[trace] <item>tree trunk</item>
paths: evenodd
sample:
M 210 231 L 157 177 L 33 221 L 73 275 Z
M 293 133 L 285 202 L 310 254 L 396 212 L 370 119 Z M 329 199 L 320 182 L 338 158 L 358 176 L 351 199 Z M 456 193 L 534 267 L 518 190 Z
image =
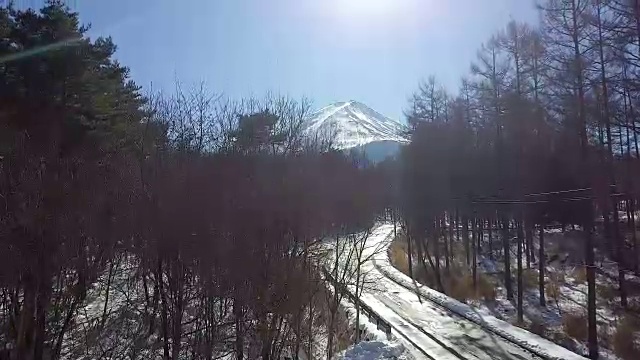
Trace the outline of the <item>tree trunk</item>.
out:
M 105 294 L 105 302 L 103 308 L 102 316 L 101 321 L 100 328 L 103 329 L 105 325 L 107 316 L 108 302 L 109 301 L 110 289 L 113 273 L 114 266 L 113 259 L 110 262 L 109 270 L 108 274 L 106 287 Z
M 492 228 L 493 226 L 491 218 L 489 218 L 488 221 L 488 239 L 489 255 L 489 259 L 492 260 L 494 259 L 493 255 L 493 251 Z
M 275 346 L 274 338 L 276 338 L 273 333 L 274 333 L 276 327 L 277 317 L 274 313 L 272 316 L 270 321 L 267 321 L 267 317 L 264 316 L 265 323 L 264 328 L 264 334 L 262 342 L 262 360 L 269 360 L 273 358 L 273 354 L 276 350 L 274 344 Z
M 358 259 L 358 265 L 356 269 L 356 284 L 355 293 L 356 299 L 355 303 L 356 311 L 356 319 L 355 323 L 356 327 L 356 336 L 355 343 L 360 343 L 360 327 L 359 323 L 360 317 L 360 305 L 359 303 L 361 290 L 360 269 L 360 263 L 361 259 Z
M 469 229 L 468 218 L 465 216 L 462 217 L 463 237 L 464 244 L 466 259 L 466 264 L 470 266 L 470 258 Z
M 165 290 L 164 285 L 162 265 L 162 262 L 159 258 L 157 266 L 157 273 L 156 277 L 158 282 L 158 289 L 160 297 L 161 303 L 161 318 L 162 328 L 163 348 L 164 358 L 169 360 L 170 354 L 169 349 L 168 326 L 168 308 Z
M 435 230 L 435 234 L 433 238 L 434 240 L 434 249 L 435 267 L 437 272 L 440 273 L 440 234 L 440 219 L 436 217 L 434 223 Z
M 505 287 L 507 294 L 507 299 L 513 300 L 513 290 L 511 280 L 511 272 L 510 249 L 509 233 L 508 226 L 508 221 L 502 217 L 502 237 L 504 257 L 504 275 Z
M 590 219 L 585 227 L 587 239 L 585 252 L 587 281 L 588 291 L 587 295 L 588 299 L 588 337 L 589 357 L 592 359 L 596 359 L 599 357 L 596 315 L 596 293 L 595 280 L 594 251 L 591 221 Z
M 237 294 L 234 299 L 233 305 L 233 309 L 235 330 L 235 344 L 236 360 L 242 360 L 244 357 L 244 334 L 242 320 L 242 315 L 243 311 L 241 302 Z
M 525 223 L 526 228 L 525 231 L 526 254 L 527 269 L 531 269 L 531 265 L 532 261 L 536 261 L 535 260 L 533 241 L 533 227 L 530 220 Z
M 459 241 L 460 239 L 460 225 L 459 223 L 460 221 L 458 208 L 456 208 L 455 213 L 455 223 L 456 237 L 456 241 Z
M 589 179 L 592 174 L 590 172 L 589 146 L 587 128 L 584 83 L 584 72 L 582 65 L 584 60 L 580 47 L 580 41 L 578 37 L 578 13 L 576 1 L 572 0 L 571 3 L 572 40 L 573 44 L 575 67 L 575 79 L 577 86 L 577 101 L 579 121 L 577 129 L 580 137 L 580 144 L 583 176 Z M 585 253 L 585 260 L 587 268 L 588 304 L 588 339 L 589 357 L 592 359 L 598 359 L 598 343 L 597 339 L 595 278 L 594 259 L 594 247 L 592 234 L 593 228 L 593 204 L 588 200 L 586 203 L 587 213 L 585 216 L 584 228 L 586 232 Z
M 413 270 L 412 259 L 413 261 L 412 242 L 412 238 L 409 233 L 408 228 L 406 231 L 407 251 L 407 255 L 409 275 L 411 279 L 414 279 Z
M 621 236 L 619 228 L 619 219 L 617 205 L 617 200 L 612 195 L 613 215 L 613 227 L 614 241 L 617 245 L 617 254 L 618 252 L 617 260 L 619 287 L 619 291 L 621 299 L 621 307 L 626 308 L 628 304 L 627 298 L 626 285 L 625 273 L 626 267 L 625 261 L 624 238 Z
M 540 223 L 539 232 L 539 252 L 538 256 L 539 272 L 539 290 L 540 306 L 546 306 L 545 291 L 545 280 L 544 282 L 545 275 L 546 259 L 544 247 L 544 225 Z
M 450 227 L 446 227 L 446 219 L 444 218 L 443 217 L 442 221 L 444 244 L 445 269 L 448 275 L 450 268 L 449 240 L 451 238 L 447 236 L 447 232 L 450 236 L 451 232 Z
M 50 303 L 51 287 L 52 287 L 49 279 L 46 273 L 41 272 L 41 276 L 44 275 L 39 281 L 38 292 L 36 303 L 35 334 L 33 342 L 34 353 L 32 358 L 35 360 L 42 360 L 44 355 L 44 349 L 46 338 L 46 325 L 47 309 Z M 69 328 L 70 322 L 75 314 L 80 295 L 82 294 L 74 294 L 75 296 L 67 317 L 59 334 L 60 344 Z M 60 347 L 57 348 L 58 352 L 56 352 L 54 358 L 59 358 L 59 353 Z
M 397 238 L 397 225 L 396 212 L 393 208 L 391 213 L 393 225 L 394 236 L 394 240 L 395 239 Z
M 308 336 L 307 355 L 311 357 L 313 353 L 313 341 L 314 337 L 313 332 L 313 318 L 314 320 L 313 311 L 313 299 L 310 295 L 309 302 L 309 317 L 308 322 L 309 320 L 308 327 Z
M 424 258 L 426 258 L 435 274 L 436 282 L 437 288 L 438 286 L 438 291 L 443 292 L 441 293 L 446 294 L 446 290 L 443 285 L 441 275 L 439 271 L 435 266 L 435 265 L 432 260 L 428 250 L 425 245 L 425 252 L 424 256 L 421 256 L 420 259 L 422 260 L 422 264 L 425 272 L 427 271 L 426 262 L 425 264 Z
M 173 300 L 172 325 L 172 340 L 171 355 L 173 360 L 178 360 L 180 354 L 182 342 L 182 324 L 184 300 L 183 292 L 184 282 L 184 270 L 182 269 L 182 265 L 177 255 L 171 262 L 171 276 L 174 281 L 169 281 Z
M 64 338 L 64 336 L 70 325 L 76 310 L 77 306 L 79 305 L 80 301 L 79 297 L 75 297 L 68 311 L 64 321 L 61 329 L 59 333 L 53 350 L 55 358 L 59 358 L 62 349 L 62 345 Z
M 328 332 L 327 351 L 327 358 L 331 358 L 333 355 L 335 332 L 336 319 L 338 308 L 340 302 L 339 291 L 341 291 L 338 287 L 338 276 L 339 258 L 337 253 L 334 259 L 333 276 L 335 281 L 334 285 L 334 289 L 331 306 L 330 307 L 330 316 Z M 338 249 L 340 240 L 338 234 L 336 234 L 335 239 L 335 248 Z
M 521 220 L 517 222 L 517 288 L 517 318 L 519 323 L 523 323 L 523 266 L 522 262 L 523 248 L 524 236 L 522 226 L 523 228 L 523 222 Z
M 478 219 L 480 220 L 477 220 L 478 227 L 477 228 L 478 233 L 477 240 L 477 250 L 478 254 L 482 255 L 484 253 L 482 252 L 483 246 L 484 226 L 484 220 L 482 219 Z
M 23 303 L 20 312 L 17 331 L 16 350 L 18 360 L 27 359 L 31 340 L 31 334 L 33 334 L 34 318 L 35 317 L 36 297 L 35 285 L 30 271 L 27 271 L 24 277 L 23 284 Z
M 633 257 L 634 261 L 633 262 L 634 270 L 638 272 L 638 242 L 635 223 L 635 214 L 634 199 L 632 198 L 628 201 L 630 209 L 629 208 L 630 215 L 628 218 L 630 229 L 632 235 L 633 251 Z
M 600 64 L 600 77 L 602 89 L 604 119 L 607 141 L 607 168 L 610 185 L 607 190 L 611 203 L 611 207 L 613 212 L 612 229 L 613 241 L 617 246 L 617 255 L 618 269 L 619 287 L 622 307 L 627 308 L 627 301 L 625 281 L 624 246 L 624 240 L 621 236 L 619 226 L 618 203 L 617 199 L 614 195 L 616 192 L 616 181 L 614 172 L 613 157 L 613 151 L 611 127 L 609 108 L 608 83 L 606 75 L 604 50 L 603 29 L 601 18 L 602 7 L 601 0 L 597 0 L 596 5 L 596 15 L 598 35 L 598 49 Z
M 450 260 L 448 261 L 451 261 L 453 256 L 452 251 L 452 245 L 454 241 L 453 235 L 454 233 L 454 220 L 452 216 L 452 212 L 449 215 L 449 223 L 448 228 L 449 232 L 448 247 L 448 251 Z
M 475 217 L 472 221 L 472 241 L 471 245 L 472 257 L 472 276 L 474 289 L 477 289 L 477 248 L 476 243 L 477 245 L 476 236 L 477 238 L 476 225 L 476 220 Z

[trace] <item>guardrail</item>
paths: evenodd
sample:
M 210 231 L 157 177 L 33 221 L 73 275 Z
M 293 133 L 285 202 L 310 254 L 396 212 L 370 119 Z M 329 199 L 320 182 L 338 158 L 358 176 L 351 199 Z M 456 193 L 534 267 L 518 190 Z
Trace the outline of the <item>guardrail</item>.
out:
M 388 341 L 391 337 L 391 324 L 382 318 L 379 314 L 353 295 L 346 287 L 345 285 L 338 282 L 335 279 L 324 267 L 323 269 L 323 273 L 326 279 L 330 281 L 334 288 L 348 298 L 353 303 L 359 306 L 361 315 L 365 316 L 371 323 L 376 324 L 377 329 L 382 331 L 386 334 Z M 359 332 L 359 324 L 358 327 Z

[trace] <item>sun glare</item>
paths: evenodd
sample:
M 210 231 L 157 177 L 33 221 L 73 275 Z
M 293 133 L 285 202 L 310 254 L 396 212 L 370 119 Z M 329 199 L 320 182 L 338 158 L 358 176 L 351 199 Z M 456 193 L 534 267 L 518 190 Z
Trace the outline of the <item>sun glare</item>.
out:
M 323 12 L 327 13 L 342 25 L 347 25 L 347 27 L 368 27 L 391 26 L 396 27 L 416 19 L 432 18 L 441 6 L 437 5 L 438 1 L 428 0 L 323 0 Z
M 395 17 L 402 11 L 402 7 L 406 6 L 406 1 L 390 0 L 336 0 L 337 5 L 336 12 L 342 17 L 353 20 L 380 20 L 389 17 Z
M 339 3 L 341 4 L 340 9 L 343 13 L 352 15 L 375 16 L 383 15 L 391 13 L 398 9 L 398 6 L 402 4 L 402 1 L 386 0 L 343 0 Z

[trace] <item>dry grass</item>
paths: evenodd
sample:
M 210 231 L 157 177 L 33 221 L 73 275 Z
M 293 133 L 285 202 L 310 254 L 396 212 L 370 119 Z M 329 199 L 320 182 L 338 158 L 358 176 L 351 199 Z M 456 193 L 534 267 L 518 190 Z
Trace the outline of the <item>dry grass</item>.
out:
M 465 302 L 471 299 L 483 299 L 488 301 L 492 301 L 496 299 L 497 293 L 495 285 L 490 279 L 490 277 L 478 272 L 478 278 L 476 287 L 474 289 L 472 275 L 469 268 L 452 265 L 448 273 L 442 266 L 441 270 L 441 278 L 446 294 L 460 301 Z M 409 276 L 409 267 L 407 253 L 407 245 L 403 237 L 399 234 L 389 248 L 389 256 L 391 264 L 405 274 Z M 416 261 L 413 271 L 414 278 L 419 282 L 433 288 L 437 288 L 437 284 L 435 273 L 429 269 L 425 270 Z M 464 256 L 464 250 L 461 243 L 453 243 L 453 253 L 459 252 L 459 256 Z
M 619 296 L 619 292 L 616 286 L 610 285 L 602 285 L 598 283 L 596 285 L 597 300 L 602 300 L 611 301 L 615 299 Z
M 465 303 L 469 300 L 477 300 L 494 301 L 497 296 L 495 284 L 485 275 L 478 273 L 478 279 L 475 289 L 473 282 L 472 274 L 465 270 L 451 268 L 448 276 L 443 268 L 441 271 L 441 278 L 444 288 L 446 294 L 460 301 Z M 429 269 L 425 271 L 422 266 L 414 267 L 413 276 L 420 283 L 437 290 L 437 281 L 434 272 Z M 404 256 L 394 255 L 401 252 L 398 250 L 393 250 L 389 252 L 393 265 L 408 275 L 408 263 L 403 269 L 403 264 L 406 264 L 406 252 Z
M 467 271 L 456 269 L 452 269 L 449 276 L 444 276 L 443 281 L 447 294 L 452 297 L 460 301 L 465 302 L 472 299 L 475 300 L 480 300 L 491 301 L 495 300 L 497 293 L 494 283 L 490 281 L 489 277 L 482 274 L 478 273 L 478 277 L 476 287 L 474 287 L 472 274 Z
M 467 272 L 459 273 L 455 271 L 450 272 L 455 275 L 445 277 L 444 281 L 447 294 L 452 297 L 462 302 L 467 302 L 468 299 L 474 298 L 473 281 L 472 275 Z
M 343 308 L 339 307 L 335 315 L 335 332 L 334 353 L 344 350 L 350 346 L 355 338 L 355 328 L 349 325 L 348 317 Z M 315 312 L 314 317 L 314 323 L 316 327 L 320 326 L 328 330 L 330 319 L 330 310 L 326 301 L 328 289 L 320 286 L 319 291 L 313 299 Z
M 545 284 L 545 292 L 548 297 L 555 299 L 559 299 L 561 293 L 559 284 L 557 282 L 549 281 Z
M 434 272 L 429 269 L 425 270 L 422 265 L 417 266 L 419 267 L 414 267 L 413 275 L 415 279 L 420 283 L 428 286 L 434 289 L 438 288 L 437 287 L 437 282 L 436 277 Z
M 342 351 L 346 349 L 354 343 L 355 335 L 355 330 L 348 327 L 343 324 L 339 324 L 341 325 L 336 329 L 336 340 L 335 338 L 336 344 L 336 353 Z
M 530 289 L 537 288 L 538 286 L 538 271 L 534 269 L 526 269 L 524 270 L 523 271 L 523 285 L 525 289 Z
M 554 300 L 560 312 L 560 308 L 558 302 L 562 294 L 561 289 L 561 284 L 564 284 L 564 275 L 561 273 L 555 273 L 549 272 L 549 280 L 545 284 L 545 292 L 548 298 L 550 298 Z
M 528 330 L 533 333 L 543 337 L 545 336 L 545 332 L 546 326 L 543 322 L 537 319 L 531 319 L 530 323 L 527 327 Z
M 600 345 L 601 346 L 610 349 L 612 348 L 612 335 L 610 330 L 610 326 L 606 325 L 599 325 L 597 328 L 598 337 L 598 341 Z
M 640 314 L 640 299 L 636 298 L 638 297 L 628 298 L 628 304 L 627 311 L 637 314 Z
M 578 340 L 582 341 L 586 341 L 588 334 L 587 319 L 586 314 L 582 313 L 565 313 L 562 317 L 562 324 L 564 332 L 571 337 Z
M 624 360 L 635 360 L 640 359 L 640 348 L 634 340 L 635 336 L 640 332 L 640 321 L 636 318 L 628 315 L 623 317 L 616 328 L 612 341 L 613 343 L 613 350 L 616 355 Z
M 389 248 L 389 255 L 391 263 L 393 266 L 403 272 L 404 274 L 409 275 L 409 266 L 406 247 L 405 243 L 399 240 L 394 240 Z
M 575 346 L 574 342 L 567 334 L 562 331 L 551 331 L 549 334 L 549 339 L 553 341 L 553 342 L 562 346 L 570 350 L 575 351 Z
M 563 284 L 567 281 L 565 281 L 565 276 L 564 272 L 560 271 L 555 271 L 551 272 L 551 271 L 547 273 L 547 277 L 548 276 L 550 281 L 559 284 Z
M 574 280 L 575 278 L 576 283 L 581 284 L 585 283 L 587 281 L 586 268 L 581 266 L 574 268 L 573 272 L 572 273 Z
M 495 284 L 488 277 L 484 275 L 479 275 L 478 283 L 478 287 L 476 291 L 477 296 L 487 301 L 493 301 L 496 299 L 497 293 Z

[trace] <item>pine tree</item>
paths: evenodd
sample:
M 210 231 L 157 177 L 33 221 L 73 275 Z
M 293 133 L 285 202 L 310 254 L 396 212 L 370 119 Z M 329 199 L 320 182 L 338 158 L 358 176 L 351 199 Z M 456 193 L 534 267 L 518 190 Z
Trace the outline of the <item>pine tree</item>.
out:
M 140 124 L 147 114 L 143 111 L 144 99 L 135 85 L 128 80 L 128 70 L 112 59 L 116 47 L 108 37 L 91 42 L 85 35 L 87 29 L 79 24 L 78 15 L 57 2 L 50 2 L 38 12 L 4 7 L 0 8 L 0 71 L 4 74 L 0 79 L 0 144 L 5 158 L 0 173 L 0 195 L 7 201 L 0 211 L 2 228 L 13 229 L 11 233 L 0 237 L 8 259 L 21 259 L 4 262 L 1 270 L 6 279 L 24 279 L 18 282 L 2 283 L 17 291 L 21 291 L 37 300 L 15 305 L 17 319 L 23 324 L 15 335 L 15 350 L 19 357 L 29 354 L 40 360 L 48 351 L 57 357 L 61 353 L 62 342 L 77 308 L 84 299 L 89 285 L 94 282 L 101 265 L 99 255 L 111 252 L 116 243 L 112 235 L 131 228 L 127 214 L 115 211 L 124 197 L 134 196 L 133 187 L 121 186 L 128 181 L 122 167 L 137 150 L 141 133 Z M 49 302 L 70 301 L 55 323 L 48 322 L 52 312 Z M 75 278 L 60 278 L 67 270 L 75 274 Z M 96 183 L 102 184 L 100 191 L 92 188 Z M 70 292 L 68 281 L 76 284 Z M 26 321 L 34 315 L 34 321 Z

